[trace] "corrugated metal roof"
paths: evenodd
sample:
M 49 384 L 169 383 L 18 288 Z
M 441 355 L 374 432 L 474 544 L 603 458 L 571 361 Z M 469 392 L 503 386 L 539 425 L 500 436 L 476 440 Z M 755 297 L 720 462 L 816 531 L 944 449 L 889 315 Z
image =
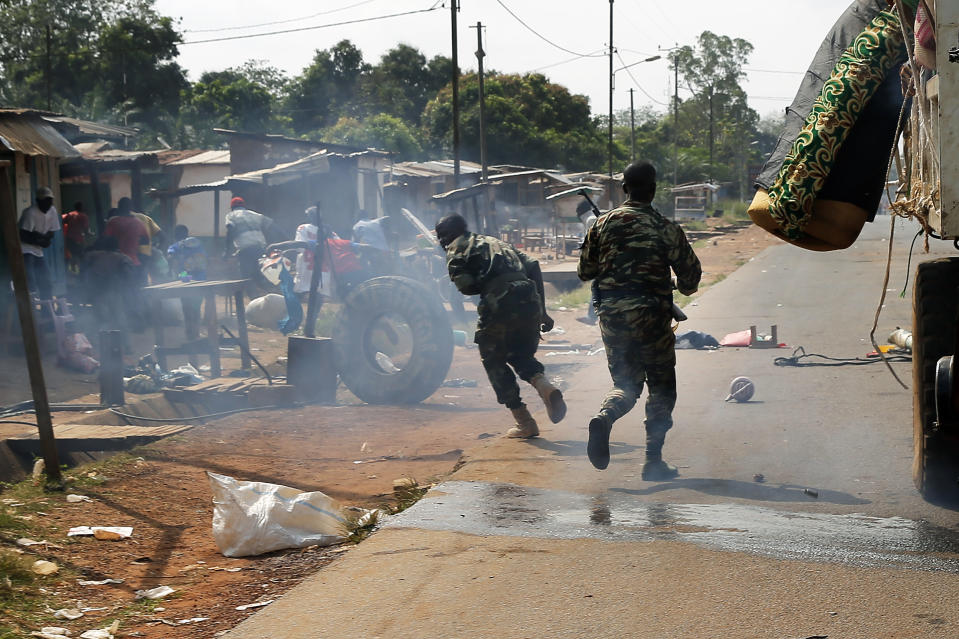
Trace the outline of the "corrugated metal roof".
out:
M 137 135 L 138 129 L 89 121 L 58 115 L 54 116 L 50 115 L 44 115 L 43 118 L 48 121 L 56 123 L 64 123 L 76 127 L 81 134 L 100 137 L 121 138 L 131 137 Z
M 414 162 L 404 162 L 395 164 L 392 169 L 393 175 L 412 177 L 444 177 L 454 175 L 454 164 L 453 160 L 434 160 L 436 161 Z M 461 174 L 473 174 L 480 173 L 482 169 L 481 165 L 473 162 L 461 161 L 460 170 Z
M 0 113 L 0 144 L 12 151 L 18 151 L 27 155 L 37 155 L 61 158 L 76 158 L 80 156 L 79 152 L 61 135 L 51 125 L 38 117 L 28 113 L 21 114 L 10 111 Z
M 202 151 L 190 157 L 185 158 L 169 163 L 170 166 L 206 165 L 229 164 L 231 158 L 229 150 L 210 150 L 206 151 Z

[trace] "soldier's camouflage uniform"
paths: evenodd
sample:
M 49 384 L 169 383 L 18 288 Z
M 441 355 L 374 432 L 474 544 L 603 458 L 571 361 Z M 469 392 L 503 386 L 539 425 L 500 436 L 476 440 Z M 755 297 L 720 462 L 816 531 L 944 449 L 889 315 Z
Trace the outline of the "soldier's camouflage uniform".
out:
M 481 295 L 478 310 L 479 317 L 474 340 L 478 347 L 481 359 L 499 403 L 511 409 L 523 406 L 513 369 L 527 383 L 533 376 L 544 372 L 544 366 L 534 358 L 539 341 L 541 318 L 541 302 L 534 283 L 527 276 L 527 265 L 535 262 L 509 244 L 496 238 L 467 232 L 454 240 L 447 248 L 447 266 L 451 280 L 460 292 L 466 295 Z
M 650 204 L 627 201 L 622 206 L 603 215 L 587 233 L 581 252 L 577 275 L 584 281 L 595 280 L 599 298 L 596 304 L 609 367 L 614 387 L 604 398 L 601 414 L 605 414 L 610 424 L 631 410 L 646 383 L 648 387 L 646 407 L 647 453 L 658 454 L 661 447 L 665 434 L 672 426 L 672 411 L 676 403 L 675 340 L 671 327 L 672 286 L 670 268 L 677 274 L 677 289 L 686 295 L 696 292 L 701 276 L 701 265 L 680 227 L 660 215 Z

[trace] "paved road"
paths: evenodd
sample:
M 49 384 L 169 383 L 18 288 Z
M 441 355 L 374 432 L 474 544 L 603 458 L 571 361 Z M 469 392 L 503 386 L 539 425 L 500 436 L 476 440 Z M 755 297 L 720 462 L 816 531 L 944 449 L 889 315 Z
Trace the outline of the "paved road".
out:
M 882 289 L 889 221 L 881 217 L 852 248 L 842 253 L 813 254 L 786 246 L 772 247 L 701 297 L 685 327 L 721 336 L 756 324 L 762 333 L 775 323 L 788 349 L 679 352 L 680 399 L 665 455 L 682 469 L 679 479 L 662 483 L 643 482 L 638 475 L 643 456 L 641 414 L 636 410 L 615 426 L 613 461 L 606 472 L 594 471 L 585 459 L 585 423 L 608 385 L 601 355 L 586 359 L 569 392 L 570 416 L 532 443 L 490 439 L 471 452 L 453 477 L 333 566 L 316 575 L 230 633 L 229 637 L 815 637 L 959 637 L 959 513 L 924 503 L 911 484 L 911 398 L 882 365 L 795 368 L 774 366 L 772 361 L 798 347 L 832 357 L 855 358 L 872 350 L 867 339 Z M 910 325 L 910 299 L 899 299 L 912 226 L 898 225 L 889 291 L 878 334 L 881 343 L 893 328 Z M 750 376 L 758 387 L 752 403 L 723 403 L 732 377 Z M 910 364 L 901 363 L 893 368 L 910 384 Z

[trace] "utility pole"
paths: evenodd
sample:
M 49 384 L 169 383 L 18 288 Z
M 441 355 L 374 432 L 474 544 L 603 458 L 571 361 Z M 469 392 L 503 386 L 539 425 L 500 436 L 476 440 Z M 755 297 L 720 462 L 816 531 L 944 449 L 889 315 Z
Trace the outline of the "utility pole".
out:
M 635 128 L 634 105 L 634 88 L 629 88 L 630 98 L 630 132 L 631 154 L 631 163 L 636 162 L 635 139 Z
M 487 151 L 485 131 L 485 84 L 483 60 L 485 56 L 482 43 L 482 32 L 483 26 L 481 22 L 477 22 L 476 26 L 471 28 L 477 28 L 477 46 L 476 55 L 478 63 L 479 97 L 479 124 L 481 171 L 481 178 L 482 182 L 486 182 L 488 178 L 487 155 Z
M 613 42 L 614 0 L 609 0 L 610 11 L 609 26 L 609 97 L 608 124 L 608 173 L 611 179 L 613 175 L 613 108 L 614 74 L 613 63 L 614 47 Z M 612 194 L 610 191 L 610 197 L 612 200 Z
M 714 147 L 714 88 L 711 84 L 709 88 L 709 167 L 708 178 L 711 182 L 713 175 Z
M 459 9 L 459 0 L 452 0 L 451 5 L 452 54 L 452 90 L 453 132 L 454 174 L 455 187 L 459 187 L 460 169 L 460 140 L 459 121 L 460 117 L 459 102 L 459 77 L 457 31 L 457 13 Z
M 51 29 L 48 23 L 45 28 L 46 52 L 45 70 L 46 90 L 47 111 L 52 111 L 52 59 L 51 55 L 52 39 Z
M 674 71 L 674 79 L 673 112 L 674 129 L 673 132 L 673 188 L 675 189 L 678 185 L 678 139 L 679 135 L 678 122 L 678 79 L 679 75 L 678 68 L 679 57 L 678 52 L 673 55 Z

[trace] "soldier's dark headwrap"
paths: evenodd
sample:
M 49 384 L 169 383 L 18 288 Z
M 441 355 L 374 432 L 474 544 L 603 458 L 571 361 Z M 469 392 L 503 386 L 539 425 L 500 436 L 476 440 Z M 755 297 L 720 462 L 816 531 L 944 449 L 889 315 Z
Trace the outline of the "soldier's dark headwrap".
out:
M 435 228 L 439 242 L 445 248 L 457 238 L 467 232 L 468 228 L 465 218 L 458 214 L 451 214 L 438 221 Z

